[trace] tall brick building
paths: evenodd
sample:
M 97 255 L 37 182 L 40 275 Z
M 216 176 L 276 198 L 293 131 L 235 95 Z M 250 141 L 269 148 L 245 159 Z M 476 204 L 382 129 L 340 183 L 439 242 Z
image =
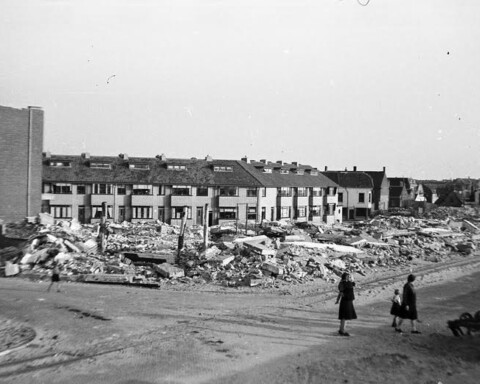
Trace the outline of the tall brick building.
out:
M 22 220 L 27 216 L 36 216 L 41 210 L 42 182 L 42 160 L 44 113 L 40 107 L 31 107 L 20 109 L 0 106 L 0 219 L 9 222 Z

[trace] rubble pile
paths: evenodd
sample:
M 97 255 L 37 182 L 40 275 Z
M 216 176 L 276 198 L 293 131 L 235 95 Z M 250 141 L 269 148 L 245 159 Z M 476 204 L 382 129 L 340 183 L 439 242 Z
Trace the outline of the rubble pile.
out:
M 7 246 L 0 249 L 0 264 L 5 276 L 32 273 L 47 275 L 55 263 L 61 265 L 61 275 L 71 280 L 98 283 L 134 284 L 157 287 L 166 284 L 219 284 L 229 287 L 245 286 L 276 287 L 280 284 L 301 284 L 319 279 L 333 283 L 346 270 L 364 275 L 374 271 L 407 265 L 414 260 L 439 262 L 457 254 L 468 255 L 474 253 L 480 241 L 480 222 L 477 210 L 463 210 L 439 209 L 436 215 L 430 213 L 421 218 L 403 215 L 379 215 L 370 220 L 328 226 L 324 224 L 264 221 L 261 225 L 248 225 L 232 222 L 209 228 L 208 242 L 204 240 L 204 228 L 200 226 L 187 227 L 183 234 L 182 249 L 178 251 L 180 227 L 158 222 L 107 224 L 105 248 L 102 252 L 99 240 L 102 228 L 97 224 L 81 224 L 75 220 L 59 222 L 55 224 L 12 226 L 24 239 L 23 247 Z

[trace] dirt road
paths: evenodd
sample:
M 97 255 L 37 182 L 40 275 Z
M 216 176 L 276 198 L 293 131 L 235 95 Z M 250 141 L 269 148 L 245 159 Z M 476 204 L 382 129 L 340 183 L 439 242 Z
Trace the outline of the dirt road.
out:
M 158 383 L 333 383 L 477 383 L 480 376 L 480 341 L 479 336 L 455 338 L 446 327 L 446 321 L 466 311 L 474 312 L 480 309 L 480 265 L 478 260 L 473 266 L 447 269 L 423 276 L 417 280 L 422 335 L 396 334 L 390 326 L 389 300 L 394 288 L 402 288 L 405 278 L 373 284 L 357 279 L 358 285 L 356 305 L 359 319 L 348 324 L 351 338 L 337 336 L 337 308 L 331 293 L 289 294 L 285 291 L 266 293 L 259 290 L 214 290 L 208 291 L 156 290 L 104 285 L 66 284 L 62 287 L 67 292 L 45 292 L 49 282 L 33 282 L 20 279 L 0 279 L 1 324 L 18 324 L 35 330 L 36 338 L 28 344 L 16 350 L 0 352 L 0 383 L 105 383 L 137 384 Z

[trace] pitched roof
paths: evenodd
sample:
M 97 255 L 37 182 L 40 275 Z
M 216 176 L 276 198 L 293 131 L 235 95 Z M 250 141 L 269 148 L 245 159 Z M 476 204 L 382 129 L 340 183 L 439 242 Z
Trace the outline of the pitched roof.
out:
M 335 182 L 342 187 L 349 188 L 373 188 L 373 181 L 371 177 L 367 173 L 359 171 L 326 171 L 321 173 Z
M 374 188 L 381 188 L 381 187 L 384 177 L 386 177 L 386 172 L 384 171 L 364 171 L 372 178 L 373 182 Z
M 284 174 L 280 173 L 280 168 L 269 174 L 251 164 L 240 160 L 196 159 L 170 159 L 138 157 L 123 158 L 112 156 L 91 156 L 87 158 L 82 156 L 60 155 L 51 155 L 44 157 L 43 168 L 43 181 L 48 182 L 141 184 L 200 185 L 211 185 L 266 187 L 280 187 L 284 186 L 295 187 L 334 187 L 338 185 L 319 173 L 315 176 L 307 173 L 300 175 L 291 172 Z M 70 166 L 49 166 L 53 163 L 67 162 Z M 309 166 L 300 166 L 303 171 L 310 171 L 316 169 Z M 95 164 L 105 164 L 108 168 L 94 168 Z M 213 167 L 224 167 L 223 171 L 215 171 Z M 175 166 L 176 170 L 170 170 L 168 166 Z M 133 165 L 141 165 L 136 169 L 130 167 Z M 289 169 L 296 169 L 293 163 Z
M 273 167 L 273 165 L 279 163 L 272 163 L 268 164 L 260 163 L 251 163 L 241 162 L 242 166 L 249 171 L 266 187 L 280 187 L 284 186 L 295 187 L 334 187 L 339 186 L 335 182 L 321 174 L 320 172 L 316 175 L 305 173 L 302 175 L 291 172 L 287 174 L 280 173 L 280 170 L 273 170 L 272 173 L 263 173 L 263 167 L 260 168 L 260 164 Z M 301 168 L 304 172 L 317 169 L 305 165 Z M 299 166 L 292 165 L 292 169 L 298 169 Z
M 108 183 L 120 183 L 190 185 L 213 185 L 250 186 L 261 187 L 262 183 L 240 165 L 241 161 L 231 160 L 213 160 L 209 161 L 196 159 L 170 159 L 162 160 L 157 158 L 131 157 L 126 160 L 119 157 L 97 156 L 86 159 L 80 156 L 72 156 L 52 155 L 49 160 L 44 161 L 43 170 L 43 179 L 48 182 L 59 181 L 85 183 L 103 182 Z M 48 164 L 55 161 L 67 161 L 71 163 L 71 167 L 53 167 Z M 102 169 L 89 167 L 93 163 L 107 163 L 111 165 L 111 169 Z M 148 165 L 148 169 L 130 169 L 129 164 L 137 164 Z M 218 172 L 214 171 L 214 167 L 230 167 L 231 171 Z M 171 170 L 166 167 L 170 166 L 178 166 L 177 170 Z

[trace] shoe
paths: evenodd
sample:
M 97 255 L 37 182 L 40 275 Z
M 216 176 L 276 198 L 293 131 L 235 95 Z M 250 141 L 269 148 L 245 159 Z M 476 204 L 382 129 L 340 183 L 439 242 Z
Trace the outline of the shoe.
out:
M 395 328 L 395 331 L 399 333 L 403 333 L 403 331 L 399 328 Z
M 421 332 L 417 330 L 415 330 L 410 332 L 413 334 L 421 334 Z
M 340 330 L 338 331 L 339 335 L 344 336 L 350 336 L 348 332 L 340 331 Z

